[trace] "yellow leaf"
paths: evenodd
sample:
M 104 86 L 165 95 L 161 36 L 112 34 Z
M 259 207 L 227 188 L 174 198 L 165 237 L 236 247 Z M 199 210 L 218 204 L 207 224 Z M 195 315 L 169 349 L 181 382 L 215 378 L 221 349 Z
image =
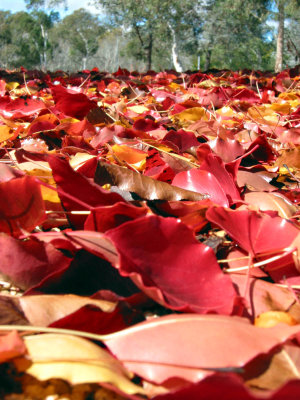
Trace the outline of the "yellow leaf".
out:
M 138 114 L 141 114 L 150 110 L 146 107 L 142 105 L 137 105 L 135 106 L 127 107 L 127 109 L 134 112 Z
M 44 201 L 48 201 L 54 203 L 60 203 L 60 199 L 57 193 L 54 179 L 53 178 L 51 170 L 49 172 L 49 164 L 45 162 L 39 162 L 40 169 L 35 166 L 37 165 L 30 162 L 20 164 L 20 168 L 24 170 L 28 175 L 37 177 L 44 182 L 48 183 L 48 184 L 53 186 L 53 190 L 42 185 L 41 186 L 41 190 L 42 196 Z
M 66 123 L 75 123 L 81 121 L 75 118 L 69 117 L 67 118 L 65 118 L 60 121 L 61 124 Z
M 300 169 L 300 146 L 291 149 L 283 150 L 281 154 L 277 159 L 275 163 L 275 165 L 280 167 L 280 168 L 279 172 L 282 173 L 289 174 L 289 173 L 294 171 L 294 169 Z M 289 171 L 283 166 L 287 165 L 289 169 Z
M 60 203 L 60 199 L 54 187 L 53 190 L 44 186 L 41 186 L 41 189 L 42 197 L 44 201 L 48 201 L 54 203 Z
M 278 95 L 278 98 L 286 100 L 299 100 L 299 93 L 297 92 L 283 92 Z
M 70 164 L 74 170 L 76 170 L 82 166 L 85 162 L 92 158 L 94 158 L 96 157 L 87 153 L 82 153 L 78 152 L 73 156 L 71 157 Z
M 74 336 L 61 334 L 53 334 L 42 334 L 24 337 L 24 340 L 33 364 L 25 371 L 39 380 L 46 380 L 54 378 L 64 379 L 72 384 L 89 383 L 109 383 L 115 386 L 122 391 L 129 394 L 144 394 L 144 390 L 140 387 L 131 382 L 132 375 L 124 368 L 120 362 L 113 357 L 105 350 L 93 343 L 85 339 Z
M 291 106 L 290 104 L 286 102 L 287 103 L 274 103 L 269 106 L 269 108 L 276 112 L 278 112 L 284 114 L 290 114 L 291 110 Z
M 248 110 L 248 114 L 255 122 L 268 125 L 277 126 L 279 121 L 279 117 L 275 112 L 275 111 L 265 105 L 260 105 L 262 106 L 254 106 L 249 108 Z
M 10 138 L 14 137 L 14 131 L 12 134 L 9 127 L 5 125 L 1 125 L 0 128 L 0 143 L 10 139 Z
M 283 323 L 289 325 L 295 325 L 298 323 L 297 322 L 292 316 L 285 312 L 281 311 L 268 311 L 266 312 L 261 314 L 256 318 L 254 322 L 255 326 L 267 328 L 274 326 L 280 323 Z
M 213 80 L 212 79 L 209 79 L 205 80 L 199 83 L 197 86 L 202 87 L 215 87 L 219 86 L 219 84 Z
M 182 111 L 172 116 L 171 117 L 172 120 L 178 120 L 181 122 L 192 122 L 200 120 L 204 120 L 207 121 L 208 119 L 206 114 L 206 110 L 202 107 L 193 107 Z
M 6 90 L 10 91 L 16 89 L 19 85 L 19 83 L 17 82 L 10 82 L 6 83 Z
M 225 106 L 221 108 L 216 111 L 216 113 L 222 116 L 227 117 L 232 117 L 236 115 L 236 113 L 231 107 Z
M 174 82 L 173 82 L 169 84 L 168 87 L 172 92 L 174 92 L 179 89 L 183 89 L 184 88 L 180 85 Z

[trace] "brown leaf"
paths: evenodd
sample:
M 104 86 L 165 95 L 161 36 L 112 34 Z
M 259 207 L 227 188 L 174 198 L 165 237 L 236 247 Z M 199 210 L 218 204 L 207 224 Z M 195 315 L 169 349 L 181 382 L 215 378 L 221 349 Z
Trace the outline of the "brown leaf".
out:
M 264 192 L 258 191 L 260 192 L 252 192 L 246 193 L 244 199 L 249 205 L 256 206 L 260 211 L 264 211 L 269 210 L 277 211 L 280 217 L 285 218 L 289 218 L 297 212 L 297 208 L 290 202 L 290 200 L 283 195 L 278 193 L 270 193 Z M 238 209 L 245 209 L 244 205 Z
M 268 183 L 262 176 L 257 173 L 255 173 L 247 171 L 239 170 L 237 173 L 237 183 L 239 187 L 246 185 L 249 190 L 254 191 L 264 191 L 268 192 L 277 190 L 277 188 Z
M 300 349 L 298 346 L 290 345 L 285 345 L 281 350 L 273 355 L 268 366 L 266 370 L 258 376 L 255 377 L 246 381 L 247 385 L 249 386 L 266 390 L 275 390 L 282 386 L 290 380 L 295 379 L 300 379 Z
M 117 187 L 122 190 L 132 192 L 136 194 L 141 198 L 147 200 L 165 200 L 169 201 L 176 200 L 188 200 L 195 201 L 207 199 L 207 195 L 200 194 L 195 192 L 182 189 L 161 181 L 157 181 L 151 178 L 140 174 L 136 172 L 120 166 L 106 163 L 99 161 L 95 175 L 95 182 L 102 186 L 106 184 L 110 184 Z
M 6 296 L 0 295 L 0 325 L 27 325 L 30 323 L 29 322 L 25 316 L 19 303 L 19 298 L 15 297 Z
M 47 326 L 59 319 L 63 318 L 68 315 L 87 305 L 93 305 L 105 312 L 111 312 L 116 308 L 116 303 L 104 300 L 99 300 L 69 294 L 67 295 L 46 295 L 24 296 L 14 301 L 19 303 L 18 305 L 24 313 L 31 325 L 42 326 Z
M 111 124 L 113 121 L 113 119 L 102 109 L 98 107 L 96 108 L 92 108 L 88 113 L 86 117 L 89 122 L 94 125 L 101 124 Z

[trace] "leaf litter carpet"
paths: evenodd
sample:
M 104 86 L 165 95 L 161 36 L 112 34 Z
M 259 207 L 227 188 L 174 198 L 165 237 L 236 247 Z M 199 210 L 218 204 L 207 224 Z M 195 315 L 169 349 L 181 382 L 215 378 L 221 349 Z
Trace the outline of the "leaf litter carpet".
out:
M 0 71 L 0 372 L 0 397 L 7 400 L 117 399 L 200 400 L 219 398 L 223 400 L 300 399 L 300 244 L 299 223 L 300 175 L 300 67 L 275 74 L 251 70 L 177 73 L 173 71 L 138 73 L 121 69 L 112 74 L 93 69 L 70 75 L 62 71 L 47 74 L 39 71 Z

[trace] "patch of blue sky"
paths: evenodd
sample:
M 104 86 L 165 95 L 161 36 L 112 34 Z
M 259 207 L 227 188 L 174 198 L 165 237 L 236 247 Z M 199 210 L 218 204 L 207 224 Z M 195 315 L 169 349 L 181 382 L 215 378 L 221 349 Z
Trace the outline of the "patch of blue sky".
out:
M 92 5 L 88 4 L 91 2 L 88 0 L 67 0 L 67 9 L 62 5 L 55 8 L 54 11 L 59 12 L 61 18 L 72 13 L 76 10 L 81 8 L 85 9 L 94 15 L 101 14 L 101 10 Z M 0 0 L 0 11 L 9 11 L 13 13 L 21 11 L 27 11 L 25 1 L 23 0 L 9 0 L 11 1 L 4 0 Z

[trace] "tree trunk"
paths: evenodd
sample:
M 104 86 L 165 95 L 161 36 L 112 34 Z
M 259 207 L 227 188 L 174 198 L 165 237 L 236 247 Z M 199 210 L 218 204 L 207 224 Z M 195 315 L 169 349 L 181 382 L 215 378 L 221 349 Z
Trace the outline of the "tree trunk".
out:
M 275 72 L 280 72 L 283 68 L 283 61 L 284 41 L 284 21 L 285 17 L 284 8 L 284 0 L 280 0 L 277 2 L 278 8 L 278 25 L 277 40 L 276 55 L 275 68 Z
M 210 68 L 211 58 L 212 51 L 213 50 L 210 49 L 206 50 L 205 54 L 205 58 L 204 71 L 208 70 Z
M 178 72 L 183 72 L 183 69 L 179 61 L 177 52 L 176 50 L 177 46 L 175 30 L 174 29 L 170 23 L 171 22 L 168 22 L 168 26 L 171 32 L 172 36 L 173 43 L 172 46 L 172 59 L 174 67 L 177 73 Z
M 42 70 L 46 71 L 47 63 L 47 55 L 46 50 L 47 52 L 47 47 L 48 35 L 44 28 L 43 24 L 41 24 L 41 32 L 43 40 L 43 51 L 42 55 L 41 66 Z
M 151 70 L 152 64 L 152 59 L 153 41 L 153 36 L 151 31 L 149 34 L 149 42 L 147 48 L 146 47 L 147 53 L 147 69 L 148 71 Z

